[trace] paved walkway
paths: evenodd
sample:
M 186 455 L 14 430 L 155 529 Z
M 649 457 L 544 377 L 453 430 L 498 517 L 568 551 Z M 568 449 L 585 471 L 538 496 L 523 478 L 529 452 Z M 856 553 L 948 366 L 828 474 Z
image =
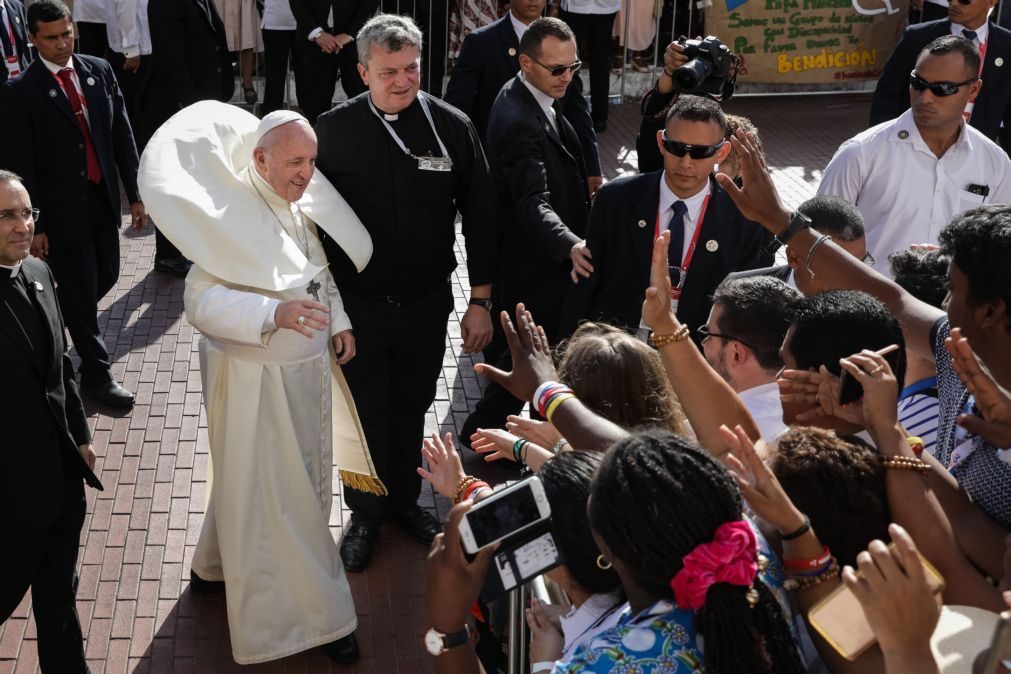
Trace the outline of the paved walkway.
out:
M 104 492 L 88 491 L 88 514 L 83 531 L 78 607 L 86 639 L 87 656 L 92 672 L 336 672 L 360 674 L 417 674 L 431 672 L 431 662 L 422 645 L 425 548 L 407 538 L 393 525 L 384 529 L 368 572 L 349 575 L 358 614 L 362 660 L 353 667 L 332 666 L 318 649 L 260 666 L 240 667 L 232 662 L 223 597 L 194 596 L 188 589 L 189 564 L 201 525 L 207 489 L 208 447 L 197 353 L 198 336 L 183 315 L 183 281 L 151 272 L 155 238 L 150 230 L 137 235 L 125 229 L 121 243 L 123 267 L 118 285 L 102 303 L 100 321 L 115 359 L 114 374 L 138 396 L 135 408 L 125 415 L 88 407 Z M 784 199 L 793 207 L 812 195 L 825 165 L 839 143 L 865 127 L 869 99 L 861 95 L 799 98 L 736 99 L 727 106 L 730 112 L 750 116 L 759 128 Z M 428 431 L 457 431 L 480 392 L 471 357 L 462 355 L 458 318 L 466 308 L 467 272 L 462 265 L 454 279 L 457 315 L 450 318 L 447 350 L 435 404 L 428 416 Z M 0 628 L 0 674 L 37 672 L 36 634 L 28 596 L 10 620 Z M 626 105 L 613 109 L 609 131 L 601 136 L 601 159 L 609 178 L 635 169 L 634 139 L 638 123 L 637 106 Z M 472 455 L 466 457 L 470 470 L 500 479 L 511 474 L 507 467 L 488 466 Z M 336 488 L 331 526 L 336 539 L 348 517 Z M 449 505 L 426 486 L 421 501 L 444 519 Z

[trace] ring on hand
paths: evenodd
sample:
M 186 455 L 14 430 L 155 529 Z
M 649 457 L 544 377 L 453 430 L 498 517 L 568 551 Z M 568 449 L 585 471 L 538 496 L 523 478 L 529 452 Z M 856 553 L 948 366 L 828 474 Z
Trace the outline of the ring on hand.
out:
M 875 367 L 869 372 L 869 373 L 873 375 L 878 373 L 882 371 L 883 367 L 879 365 Z
M 305 316 L 299 316 L 297 320 L 297 323 L 300 325 L 304 325 L 305 323 Z

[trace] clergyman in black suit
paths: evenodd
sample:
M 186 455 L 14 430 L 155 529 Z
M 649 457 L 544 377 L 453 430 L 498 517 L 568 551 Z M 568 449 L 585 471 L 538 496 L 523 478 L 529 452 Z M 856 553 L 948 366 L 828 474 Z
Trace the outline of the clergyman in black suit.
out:
M 147 10 L 152 49 L 151 66 L 139 72 L 135 95 L 139 101 L 136 119 L 137 146 L 142 149 L 160 126 L 179 110 L 201 100 L 229 101 L 235 88 L 235 77 L 225 38 L 224 25 L 215 8 L 213 0 L 149 0 Z M 189 271 L 190 263 L 158 229 L 156 224 L 155 271 L 182 277 Z
M 81 629 L 76 609 L 76 565 L 86 506 L 83 482 L 97 489 L 103 488 L 93 472 L 96 459 L 83 406 L 76 387 L 53 277 L 45 263 L 28 255 L 38 214 L 18 176 L 0 169 L 0 368 L 6 388 L 11 392 L 0 406 L 0 423 L 6 431 L 0 453 L 0 509 L 9 514 L 0 525 L 0 540 L 4 540 L 4 554 L 0 555 L 0 626 L 8 619 L 31 587 L 38 638 L 38 656 L 43 674 L 76 674 L 87 671 Z
M 49 263 L 58 282 L 63 315 L 80 360 L 81 389 L 105 405 L 132 408 L 134 396 L 115 381 L 111 371 L 111 358 L 98 326 L 98 301 L 114 287 L 119 275 L 120 179 L 129 201 L 133 228 L 143 229 L 147 218 L 136 185 L 139 158 L 121 94 L 110 64 L 99 58 L 73 54 L 74 34 L 68 7 L 58 0 L 37 0 L 28 9 L 29 31 L 39 56 L 20 77 L 5 83 L 0 94 L 0 133 L 7 167 L 19 173 L 35 204 L 47 214 L 37 226 L 31 252 Z
M 899 116 L 910 107 L 909 78 L 920 52 L 936 38 L 952 34 L 971 39 L 984 56 L 980 74 L 982 86 L 974 102 L 970 103 L 969 124 L 1007 150 L 1011 150 L 1011 138 L 1008 131 L 1011 127 L 1011 32 L 987 18 L 997 0 L 972 0 L 967 4 L 953 0 L 948 6 L 949 19 L 918 24 L 908 27 L 886 63 L 876 86 L 871 107 L 870 122 L 872 126 L 891 120 Z
M 0 67 L 0 84 L 24 71 L 34 58 L 34 52 L 28 40 L 27 29 L 27 16 L 24 5 L 18 0 L 0 0 L 0 58 L 3 62 L 4 67 Z
M 512 0 L 508 13 L 498 20 L 467 35 L 454 62 L 451 76 L 446 89 L 444 100 L 462 111 L 470 117 L 482 139 L 486 138 L 491 107 L 503 85 L 519 72 L 519 41 L 527 26 L 543 14 L 545 0 Z M 595 192 L 602 182 L 597 143 L 589 106 L 583 94 L 582 78 L 574 77 L 565 94 L 559 101 L 559 108 L 579 137 L 591 192 Z
M 500 282 L 495 295 L 498 304 L 508 310 L 523 301 L 545 328 L 549 340 L 554 341 L 562 307 L 573 273 L 588 276 L 593 269 L 583 239 L 589 207 L 587 177 L 577 136 L 558 106 L 579 66 L 575 37 L 567 24 L 553 17 L 534 20 L 520 41 L 520 74 L 507 83 L 498 95 L 490 115 L 486 145 L 494 182 L 498 187 L 501 212 L 502 250 Z M 524 404 L 495 383 L 490 383 L 462 431 L 465 441 L 476 428 L 503 426 L 506 416 L 518 413 Z M 508 351 L 494 356 L 500 369 L 510 370 Z
M 586 244 L 591 253 L 594 270 L 590 278 L 580 278 L 566 299 L 561 330 L 563 337 L 571 333 L 582 320 L 604 321 L 634 333 L 646 329 L 639 325 L 644 292 L 648 288 L 653 241 L 663 230 L 671 229 L 670 251 L 672 287 L 681 287 L 676 300 L 679 321 L 694 331 L 708 320 L 713 290 L 733 271 L 757 268 L 772 260 L 767 252 L 771 239 L 758 224 L 743 217 L 729 196 L 713 178 L 713 168 L 725 158 L 731 147 L 725 139 L 726 117 L 716 102 L 707 98 L 683 95 L 670 109 L 664 130 L 656 134 L 664 162 L 664 170 L 617 179 L 604 185 L 595 198 L 588 223 Z
M 348 100 L 367 90 L 357 69 L 359 58 L 354 39 L 369 18 L 376 14 L 380 0 L 288 0 L 296 21 L 295 49 L 300 53 L 296 63 L 295 75 L 300 107 L 311 124 L 315 124 L 317 117 L 331 108 L 338 75 Z

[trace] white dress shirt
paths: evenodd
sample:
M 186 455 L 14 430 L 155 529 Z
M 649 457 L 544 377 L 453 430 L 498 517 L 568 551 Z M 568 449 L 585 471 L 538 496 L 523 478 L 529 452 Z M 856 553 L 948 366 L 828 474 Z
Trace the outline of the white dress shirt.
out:
M 524 24 L 513 15 L 510 10 L 509 14 L 510 21 L 518 40 L 522 38 L 523 34 L 527 31 L 528 25 Z
M 677 261 L 677 266 L 682 266 L 700 217 L 702 207 L 711 190 L 711 182 L 707 180 L 704 188 L 693 196 L 683 199 L 675 195 L 668 186 L 664 178 L 665 173 L 661 173 L 660 180 L 660 188 L 659 207 L 661 232 L 666 231 L 671 217 L 673 213 L 672 209 L 675 202 L 679 200 L 685 203 L 687 210 L 684 216 L 684 233 L 681 260 Z M 672 266 L 676 263 L 669 261 Z
M 555 111 L 553 107 L 554 99 L 541 91 L 528 82 L 521 72 L 519 76 L 522 82 L 534 97 L 536 102 L 543 111 L 550 122 L 555 131 L 560 134 Z
M 106 4 L 106 0 L 76 0 L 73 4 L 72 18 L 74 22 L 105 23 L 107 14 Z M 119 0 L 113 0 L 114 2 Z
M 875 259 L 884 261 L 892 253 L 920 243 L 937 244 L 939 232 L 957 215 L 983 204 L 1011 204 L 1011 162 L 1004 150 L 963 121 L 958 139 L 940 158 L 936 157 L 923 140 L 913 120 L 912 111 L 908 110 L 899 117 L 868 129 L 842 144 L 824 171 L 818 194 L 835 195 L 855 204 L 864 217 L 869 250 Z M 966 189 L 973 184 L 989 187 L 989 194 L 984 197 Z M 881 265 L 878 271 L 890 276 L 888 265 Z
M 106 30 L 110 50 L 122 54 L 127 58 L 150 55 L 152 51 L 147 9 L 149 0 L 116 0 L 108 3 L 107 10 Z
M 296 30 L 296 20 L 291 10 L 289 0 L 265 0 L 261 28 L 269 30 Z
M 988 36 L 988 21 L 987 21 L 974 31 L 977 37 L 974 41 L 977 47 L 978 47 L 987 42 Z M 951 34 L 960 37 L 964 37 L 962 30 L 968 30 L 965 26 L 955 23 L 950 24 Z
M 45 59 L 39 57 L 39 59 L 51 73 L 55 78 L 54 87 L 66 95 L 62 88 L 62 82 L 59 78 L 58 74 L 62 69 L 69 68 L 72 70 L 71 79 L 81 101 L 82 111 L 86 120 L 90 126 L 90 119 L 88 109 L 87 101 L 82 88 L 81 83 L 74 65 L 73 57 L 70 58 L 65 66 L 59 66 Z
M 773 442 L 787 427 L 783 420 L 783 413 L 778 384 L 775 381 L 747 389 L 737 394 L 754 419 L 762 437 L 767 443 Z

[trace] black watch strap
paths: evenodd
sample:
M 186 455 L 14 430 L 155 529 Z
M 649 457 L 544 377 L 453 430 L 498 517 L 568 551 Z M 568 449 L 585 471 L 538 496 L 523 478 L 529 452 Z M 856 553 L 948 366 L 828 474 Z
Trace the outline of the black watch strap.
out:
M 493 306 L 492 299 L 482 298 L 472 298 L 469 300 L 469 304 L 472 305 L 480 306 L 487 310 L 491 313 Z
M 793 212 L 788 226 L 783 232 L 776 236 L 777 240 L 783 245 L 787 245 L 790 239 L 800 231 L 811 226 L 812 222 L 807 216 L 798 210 Z
M 469 631 L 466 627 L 462 630 L 444 635 L 443 641 L 444 647 L 446 650 L 466 644 L 469 638 Z

